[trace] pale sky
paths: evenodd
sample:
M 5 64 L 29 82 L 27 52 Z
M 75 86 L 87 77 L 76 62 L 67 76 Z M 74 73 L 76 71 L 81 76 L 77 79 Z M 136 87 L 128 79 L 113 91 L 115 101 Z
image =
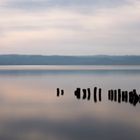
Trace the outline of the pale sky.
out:
M 0 0 L 0 54 L 32 54 L 55 55 L 94 55 L 98 54 L 115 55 L 140 55 L 140 0 Z

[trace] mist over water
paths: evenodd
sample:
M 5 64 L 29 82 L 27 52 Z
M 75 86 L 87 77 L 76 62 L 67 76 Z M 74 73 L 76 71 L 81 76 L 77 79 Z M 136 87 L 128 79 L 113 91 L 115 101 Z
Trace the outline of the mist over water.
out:
M 35 67 L 37 66 L 28 67 L 30 66 L 17 67 L 9 66 L 0 68 L 0 139 L 5 140 L 80 140 L 86 140 L 84 139 L 93 140 L 119 140 L 139 140 L 140 134 L 139 132 L 140 128 L 140 104 L 138 103 L 135 107 L 128 103 L 122 103 L 112 102 L 108 100 L 108 90 L 122 88 L 120 89 L 129 91 L 136 89 L 138 94 L 140 94 L 140 67 L 129 66 L 104 66 L 100 67 L 95 66 L 93 67 L 83 66 L 79 67 L 73 66 L 52 66 L 54 67 L 43 66 Z M 77 100 L 74 95 L 74 90 L 77 88 L 88 88 L 92 89 L 96 86 L 102 89 L 102 101 L 96 103 L 92 100 Z M 56 88 L 61 88 L 65 90 L 65 95 L 59 98 L 56 95 Z

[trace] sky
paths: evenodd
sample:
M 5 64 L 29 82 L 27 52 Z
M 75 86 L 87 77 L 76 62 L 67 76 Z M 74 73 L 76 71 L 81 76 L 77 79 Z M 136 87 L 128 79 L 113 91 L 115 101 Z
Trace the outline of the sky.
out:
M 100 54 L 109 55 L 140 55 L 140 0 L 0 0 L 0 54 L 30 54 L 53 55 L 96 55 Z

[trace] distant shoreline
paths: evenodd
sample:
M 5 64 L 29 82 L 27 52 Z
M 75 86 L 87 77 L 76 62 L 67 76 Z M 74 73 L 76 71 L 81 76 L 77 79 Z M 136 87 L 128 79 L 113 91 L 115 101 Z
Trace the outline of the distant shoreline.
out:
M 20 66 L 27 65 L 31 65 L 31 66 L 36 65 L 40 66 L 44 65 L 46 66 L 59 65 L 65 66 L 66 65 L 86 65 L 106 65 L 140 65 L 140 56 L 138 55 L 128 55 L 120 56 L 106 55 L 102 55 L 84 56 L 60 56 L 54 55 L 50 56 L 36 55 L 0 55 L 0 66 L 6 66 L 11 65 L 15 66 L 22 65 Z

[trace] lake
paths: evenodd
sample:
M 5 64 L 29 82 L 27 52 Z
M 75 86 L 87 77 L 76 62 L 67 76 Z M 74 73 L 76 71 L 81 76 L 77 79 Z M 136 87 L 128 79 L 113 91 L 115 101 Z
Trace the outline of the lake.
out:
M 135 105 L 125 102 L 118 103 L 118 102 L 108 100 L 108 90 L 113 89 L 120 89 L 130 91 L 136 89 L 137 93 L 140 94 L 140 66 L 1 66 L 0 69 L 0 140 L 94 140 L 139 140 L 140 136 L 140 104 L 139 102 Z M 77 99 L 74 92 L 78 88 L 84 89 L 91 88 L 91 100 L 83 99 Z M 95 87 L 102 89 L 102 101 L 95 102 L 92 93 Z M 56 91 L 57 87 L 64 90 L 64 95 L 58 97 Z

